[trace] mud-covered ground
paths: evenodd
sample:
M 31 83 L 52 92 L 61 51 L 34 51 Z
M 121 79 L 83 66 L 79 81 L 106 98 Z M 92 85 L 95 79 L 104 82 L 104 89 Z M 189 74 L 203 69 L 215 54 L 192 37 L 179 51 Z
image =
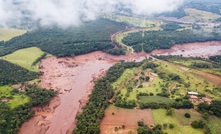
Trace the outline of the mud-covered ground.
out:
M 74 127 L 75 118 L 78 112 L 80 112 L 82 106 L 87 102 L 88 96 L 93 88 L 93 81 L 105 74 L 106 71 L 113 65 L 121 60 L 130 61 L 140 61 L 148 57 L 150 54 L 145 53 L 131 53 L 127 55 L 121 56 L 112 56 L 99 51 L 91 53 L 72 57 L 61 58 L 51 57 L 42 60 L 40 66 L 40 71 L 44 73 L 40 78 L 40 86 L 44 88 L 50 89 L 51 88 L 56 90 L 60 93 L 52 99 L 49 104 L 43 107 L 35 107 L 36 115 L 28 121 L 22 125 L 19 134 L 62 134 L 71 133 Z M 183 45 L 174 45 L 171 49 L 163 50 L 154 50 L 151 54 L 161 54 L 182 55 L 187 57 L 192 56 L 196 56 L 207 57 L 211 55 L 221 54 L 221 42 L 206 42 L 204 43 L 191 43 Z

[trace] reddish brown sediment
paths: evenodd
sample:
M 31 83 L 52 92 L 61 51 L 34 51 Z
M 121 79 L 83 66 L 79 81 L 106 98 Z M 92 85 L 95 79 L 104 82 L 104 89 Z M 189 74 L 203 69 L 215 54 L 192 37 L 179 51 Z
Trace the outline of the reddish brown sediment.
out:
M 152 51 L 151 54 L 164 55 L 181 55 L 185 57 L 201 57 L 208 58 L 210 56 L 216 55 L 220 55 L 221 53 L 221 41 L 212 41 L 208 42 L 201 42 L 189 43 L 180 45 L 176 45 L 172 47 L 169 49 L 160 49 Z
M 132 53 L 122 56 L 112 56 L 102 52 L 99 51 L 91 53 L 72 57 L 61 58 L 51 57 L 42 60 L 40 66 L 40 71 L 44 73 L 40 78 L 41 80 L 40 86 L 44 88 L 50 89 L 54 89 L 60 93 L 51 100 L 49 104 L 44 107 L 35 107 L 34 109 L 37 111 L 35 116 L 25 123 L 22 126 L 18 134 L 63 134 L 70 133 L 74 127 L 75 118 L 77 114 L 88 99 L 88 94 L 90 94 L 93 88 L 93 83 L 97 78 L 101 76 L 114 64 L 121 60 L 130 61 L 140 61 L 148 57 L 150 54 L 144 53 Z M 154 50 L 151 54 L 168 54 L 188 56 L 198 56 L 207 57 L 211 55 L 221 54 L 221 42 L 192 43 L 181 45 L 176 45 L 170 49 L 164 50 Z

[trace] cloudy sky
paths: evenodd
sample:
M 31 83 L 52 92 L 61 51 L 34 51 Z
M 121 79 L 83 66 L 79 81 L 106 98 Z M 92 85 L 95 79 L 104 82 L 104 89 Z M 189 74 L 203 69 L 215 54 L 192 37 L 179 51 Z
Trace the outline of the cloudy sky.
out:
M 119 5 L 124 6 L 122 7 L 131 9 L 134 14 L 150 16 L 154 14 L 165 12 L 169 12 L 177 9 L 185 0 L 0 0 L 0 27 L 9 27 L 13 24 L 17 26 L 21 25 L 27 16 L 27 12 L 29 14 L 29 18 L 34 21 L 38 22 L 41 26 L 55 25 L 63 27 L 73 26 L 77 26 L 82 23 L 83 20 L 94 20 L 101 14 L 114 12 Z M 26 15 L 23 15 L 25 11 Z

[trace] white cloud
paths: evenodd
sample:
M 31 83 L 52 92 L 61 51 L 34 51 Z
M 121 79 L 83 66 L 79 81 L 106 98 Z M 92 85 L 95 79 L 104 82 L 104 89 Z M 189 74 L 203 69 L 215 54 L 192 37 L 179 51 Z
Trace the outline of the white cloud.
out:
M 9 26 L 12 24 L 20 25 L 24 18 L 24 14 L 22 12 L 26 12 L 30 13 L 31 20 L 37 21 L 40 25 L 44 26 L 53 25 L 57 25 L 61 27 L 76 26 L 80 25 L 83 20 L 93 20 L 97 18 L 100 14 L 112 12 L 116 10 L 115 7 L 120 4 L 125 7 L 131 9 L 134 14 L 145 15 L 150 15 L 165 12 L 172 11 L 182 4 L 184 0 L 153 0 L 155 1 L 149 0 L 0 0 L 0 26 Z

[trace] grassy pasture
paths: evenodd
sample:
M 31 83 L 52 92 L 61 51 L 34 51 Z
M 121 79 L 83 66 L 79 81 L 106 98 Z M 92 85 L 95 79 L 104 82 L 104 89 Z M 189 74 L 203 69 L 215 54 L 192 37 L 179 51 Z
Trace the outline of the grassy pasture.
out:
M 111 20 L 113 20 L 117 22 L 122 22 L 127 23 L 134 26 L 139 27 L 150 27 L 148 28 L 155 27 L 160 27 L 163 23 L 163 21 L 159 20 L 147 19 L 134 16 L 130 16 L 118 15 L 106 15 L 105 17 Z
M 167 116 L 166 114 L 166 110 L 164 109 L 158 109 L 156 110 L 152 110 L 154 121 L 155 125 L 158 124 L 162 124 L 160 125 L 167 124 L 174 124 L 175 127 L 173 129 L 167 128 L 168 129 L 163 129 L 163 131 L 168 133 L 169 134 L 203 134 L 202 130 L 198 129 L 195 129 L 188 125 L 188 126 L 183 125 L 179 123 L 178 118 L 171 116 Z
M 194 59 L 184 59 L 186 60 L 180 59 L 176 59 L 178 60 L 169 60 L 177 64 L 189 67 L 194 63 L 204 63 L 210 65 L 211 65 L 213 64 L 207 61 L 200 60 Z M 199 70 L 210 73 L 214 74 L 219 75 L 221 76 L 221 68 L 196 68 Z
M 118 87 L 123 85 L 130 77 L 134 75 L 134 74 L 137 69 L 138 68 L 133 68 L 131 69 L 126 69 L 121 76 L 121 77 L 118 78 L 117 81 L 112 84 L 112 85 L 114 89 L 118 88 Z
M 13 89 L 12 87 L 8 86 L 2 86 L 4 87 L 0 87 L 0 96 L 1 100 L 3 98 L 9 98 L 9 100 L 10 101 L 6 102 L 8 106 L 12 108 L 12 109 L 20 105 L 23 105 L 29 102 L 29 100 L 30 102 L 29 97 L 25 96 L 27 95 L 17 93 L 12 95 L 11 92 Z
M 219 18 L 221 18 L 221 15 L 220 15 L 213 13 L 204 11 L 191 8 L 186 8 L 184 9 L 186 13 L 187 14 L 189 15 L 182 18 L 180 18 L 186 21 L 188 21 L 195 22 L 193 21 L 198 22 L 209 22 L 214 21 Z
M 185 85 L 179 83 L 180 87 L 178 91 L 177 91 L 180 95 L 184 96 L 185 95 L 187 91 L 195 91 L 206 94 L 208 96 L 215 99 L 217 99 L 220 97 L 216 94 L 214 94 L 206 92 L 205 89 L 211 89 L 217 86 L 214 85 L 214 84 L 208 81 L 207 81 L 203 78 L 202 77 L 195 74 L 196 71 L 190 69 L 186 70 L 184 69 L 180 66 L 175 65 L 175 64 L 163 61 L 158 61 L 159 66 L 160 65 L 157 69 L 163 72 L 171 73 L 179 75 L 183 80 L 185 83 L 189 83 L 190 85 L 189 87 L 185 87 Z M 172 89 L 174 88 L 176 87 L 172 87 Z
M 214 116 L 210 116 L 208 121 L 209 123 L 209 125 L 208 125 L 211 130 L 211 133 L 214 134 L 220 134 L 221 130 L 221 119 Z
M 13 38 L 14 37 L 21 35 L 27 32 L 26 30 L 12 29 L 0 29 L 0 41 L 7 41 Z
M 152 102 L 161 103 L 166 103 L 167 104 L 175 102 L 174 101 L 168 98 L 159 96 L 141 96 L 140 99 L 141 102 L 144 103 L 154 103 Z
M 38 65 L 32 66 L 32 63 L 39 57 L 44 53 L 43 51 L 36 47 L 31 47 L 29 48 L 21 49 L 14 52 L 8 55 L 1 57 L 0 58 L 6 60 L 10 62 L 18 65 L 31 71 L 37 72 L 38 69 L 37 68 Z

